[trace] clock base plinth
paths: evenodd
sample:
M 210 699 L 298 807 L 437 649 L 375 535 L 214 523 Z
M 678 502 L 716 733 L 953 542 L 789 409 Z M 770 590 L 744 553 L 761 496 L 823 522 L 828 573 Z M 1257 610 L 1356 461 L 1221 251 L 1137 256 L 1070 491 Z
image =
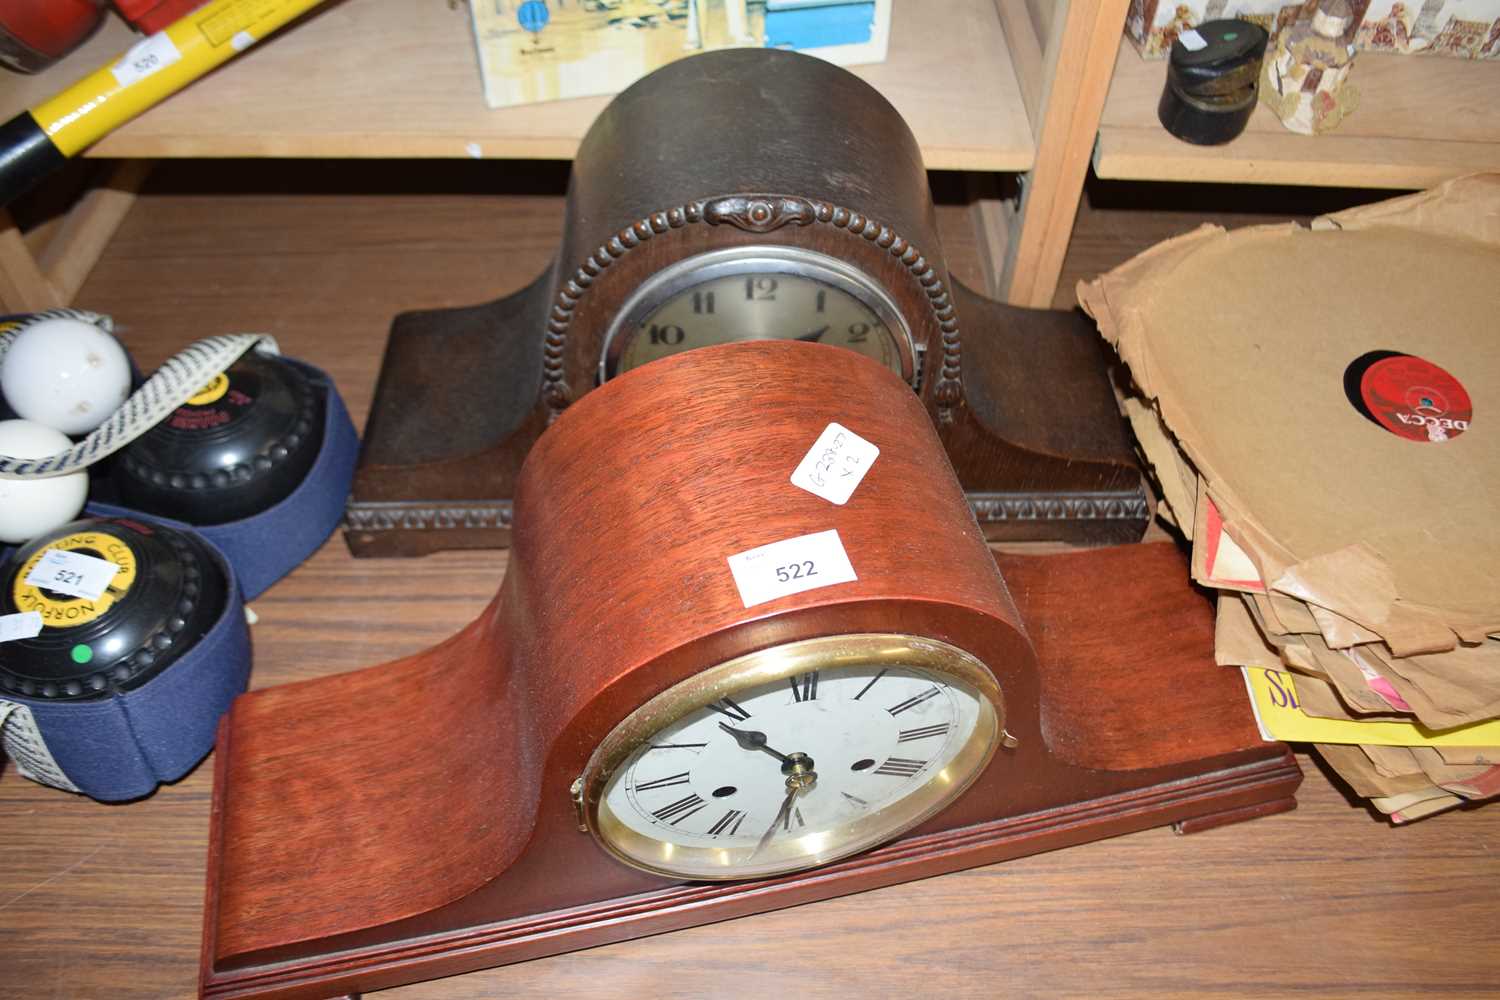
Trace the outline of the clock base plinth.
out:
M 397 316 L 390 329 L 346 512 L 345 538 L 353 555 L 375 557 L 420 556 L 443 550 L 509 547 L 513 509 L 512 498 L 520 465 L 548 422 L 540 404 L 541 340 L 525 334 L 544 325 L 551 289 L 549 271 L 518 292 L 478 306 L 410 312 Z
M 1296 799 L 1289 795 L 1287 798 L 1269 800 L 1201 815 L 1175 822 L 1172 827 L 1176 833 L 1185 835 L 1199 833 L 1240 822 L 1290 811 L 1296 808 Z
M 1037 655 L 1046 746 L 1024 744 L 1026 782 L 1001 754 L 962 798 L 917 829 L 875 850 L 812 870 L 744 883 L 674 883 L 623 867 L 579 830 L 562 775 L 544 775 L 537 812 L 515 825 L 521 846 L 483 882 L 432 904 L 400 905 L 434 888 L 401 861 L 379 866 L 379 831 L 404 811 L 431 825 L 427 853 L 452 856 L 454 872 L 483 862 L 482 852 L 469 855 L 466 833 L 510 819 L 510 811 L 476 790 L 490 789 L 497 800 L 513 783 L 526 749 L 476 754 L 477 720 L 504 718 L 504 687 L 490 681 L 507 643 L 485 620 L 435 651 L 389 665 L 245 696 L 222 724 L 216 762 L 201 989 L 204 998 L 329 998 L 487 968 L 825 899 L 1169 824 L 1188 832 L 1290 809 L 1302 775 L 1288 748 L 1258 738 L 1239 673 L 1212 663 L 1212 606 L 1189 584 L 1185 561 L 1173 544 L 1156 543 L 1047 556 L 999 556 Z M 292 885 L 258 871 L 256 852 L 300 837 L 309 841 L 308 818 L 330 814 L 328 822 L 376 839 L 377 852 L 352 865 L 337 842 L 308 846 L 310 862 Z M 367 906 L 342 904 L 353 884 L 375 880 L 393 918 L 371 926 Z M 274 909 L 289 895 L 328 900 L 313 919 L 277 921 Z M 300 755 L 297 788 L 278 787 L 267 766 L 290 755 Z M 314 732 L 338 754 L 307 753 L 297 734 Z M 401 704 L 401 720 L 371 721 L 383 705 Z M 431 774 L 399 792 L 402 771 Z M 410 848 L 392 841 L 391 858 Z
M 205 971 L 202 994 L 204 998 L 262 998 L 280 1000 L 335 1000 L 372 991 L 594 947 L 907 882 L 1166 825 L 1191 833 L 1230 822 L 1292 810 L 1302 775 L 1288 749 L 1282 747 L 1262 760 L 1201 773 L 1193 777 L 1032 815 L 901 840 L 843 863 L 800 874 L 749 883 L 720 884 L 700 883 L 598 901 L 594 904 L 391 943 L 388 947 L 347 952 L 337 948 L 294 961 Z

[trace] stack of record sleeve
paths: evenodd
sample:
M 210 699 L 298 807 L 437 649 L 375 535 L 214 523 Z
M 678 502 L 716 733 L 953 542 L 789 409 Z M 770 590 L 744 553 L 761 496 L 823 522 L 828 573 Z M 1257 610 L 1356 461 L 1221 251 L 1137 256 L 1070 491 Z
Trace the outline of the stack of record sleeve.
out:
M 1430 191 L 1315 220 L 1312 226 L 1263 226 L 1229 232 L 1211 226 L 1166 242 L 1079 289 L 1079 298 L 1130 372 L 1124 406 L 1162 495 L 1161 513 L 1191 542 L 1193 577 L 1217 592 L 1217 660 L 1245 671 L 1248 692 L 1267 737 L 1310 742 L 1354 792 L 1399 823 L 1500 793 L 1500 339 L 1500 174 L 1465 177 Z

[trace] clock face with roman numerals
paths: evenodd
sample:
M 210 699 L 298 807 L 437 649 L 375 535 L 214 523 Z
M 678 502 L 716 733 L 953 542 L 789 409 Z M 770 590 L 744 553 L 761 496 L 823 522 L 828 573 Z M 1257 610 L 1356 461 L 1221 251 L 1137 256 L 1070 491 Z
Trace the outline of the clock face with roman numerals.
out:
M 660 696 L 616 730 L 632 745 L 600 750 L 619 759 L 606 776 L 596 775 L 598 801 L 590 824 L 607 848 L 638 868 L 698 879 L 729 879 L 768 875 L 810 867 L 873 846 L 922 821 L 958 795 L 989 761 L 1001 727 L 998 689 L 983 664 L 953 646 L 907 636 L 867 635 L 811 640 L 757 653 L 706 672 L 723 674 L 715 684 L 689 683 Z M 670 721 L 645 731 L 631 720 L 662 718 L 664 697 Z

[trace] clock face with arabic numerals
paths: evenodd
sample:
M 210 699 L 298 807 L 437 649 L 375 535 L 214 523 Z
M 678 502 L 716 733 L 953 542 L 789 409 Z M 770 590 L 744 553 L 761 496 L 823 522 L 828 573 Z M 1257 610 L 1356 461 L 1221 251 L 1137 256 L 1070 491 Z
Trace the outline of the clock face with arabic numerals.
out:
M 580 787 L 588 826 L 606 849 L 630 865 L 663 874 L 710 881 L 765 876 L 812 867 L 872 847 L 920 823 L 957 797 L 987 765 L 1004 727 L 1000 692 L 987 668 L 967 653 L 948 644 L 906 635 L 862 634 L 806 640 L 754 653 L 712 668 L 652 699 L 615 728 L 593 757 Z
M 762 246 L 719 250 L 683 260 L 651 277 L 624 305 L 604 337 L 598 376 L 601 382 L 646 363 L 696 348 L 744 340 L 787 339 L 836 346 L 866 355 L 911 383 L 917 376 L 912 336 L 892 301 L 868 276 L 845 262 L 800 247 Z

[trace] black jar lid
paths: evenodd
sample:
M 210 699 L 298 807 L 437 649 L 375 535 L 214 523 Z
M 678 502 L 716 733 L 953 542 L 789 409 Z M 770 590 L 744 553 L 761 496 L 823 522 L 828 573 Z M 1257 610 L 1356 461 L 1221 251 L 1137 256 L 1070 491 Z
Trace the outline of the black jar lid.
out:
M 1158 104 L 1158 119 L 1170 134 L 1186 142 L 1202 145 L 1219 145 L 1233 140 L 1243 131 L 1256 107 L 1260 72 L 1268 37 L 1266 30 L 1251 22 L 1235 19 L 1210 20 L 1179 36 L 1172 44 L 1164 90 Z
M 251 516 L 273 506 L 296 489 L 312 466 L 322 445 L 324 394 L 300 369 L 278 357 L 251 352 L 216 377 L 191 400 L 122 451 L 115 473 L 120 500 L 126 506 L 200 525 L 218 524 Z
M 1191 33 L 1185 32 L 1174 41 L 1169 56 L 1168 82 L 1186 96 L 1202 99 L 1214 96 L 1236 96 L 1255 86 L 1268 41 L 1267 31 L 1252 22 L 1235 19 L 1221 19 L 1205 22 L 1190 31 L 1202 42 L 1191 47 L 1182 40 Z
M 141 686 L 170 666 L 202 639 L 223 612 L 227 599 L 227 577 L 202 541 L 189 533 L 128 518 L 90 518 L 66 524 L 18 549 L 0 568 L 0 615 L 35 611 L 42 615 L 43 628 L 36 637 L 0 643 L 0 697 L 9 694 L 44 700 L 77 701 L 97 699 Z M 97 598 L 78 597 L 26 582 L 27 577 L 51 549 L 111 561 L 117 568 L 106 590 Z

